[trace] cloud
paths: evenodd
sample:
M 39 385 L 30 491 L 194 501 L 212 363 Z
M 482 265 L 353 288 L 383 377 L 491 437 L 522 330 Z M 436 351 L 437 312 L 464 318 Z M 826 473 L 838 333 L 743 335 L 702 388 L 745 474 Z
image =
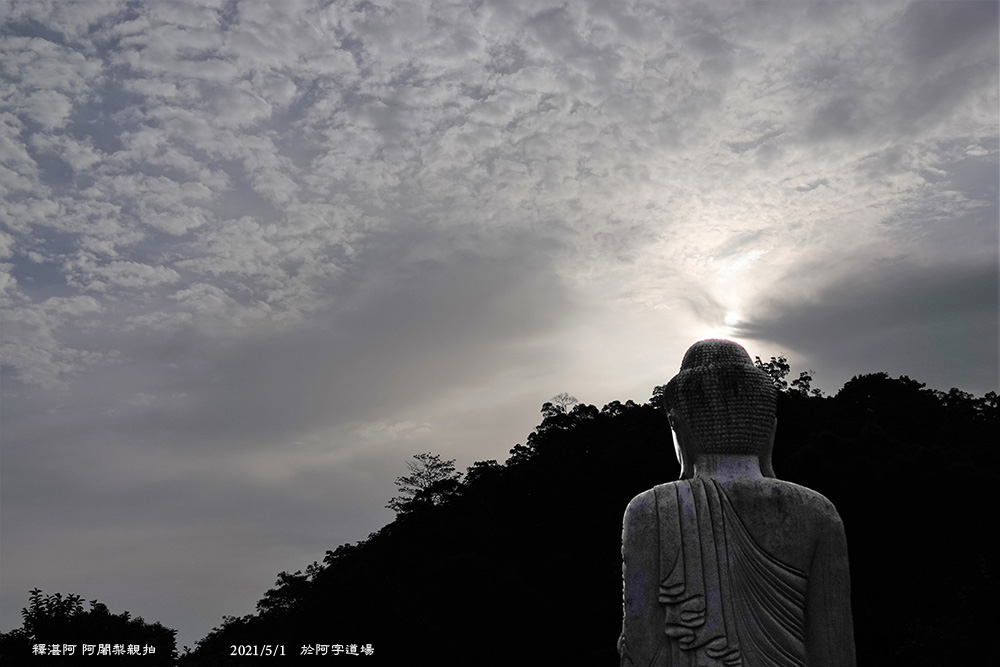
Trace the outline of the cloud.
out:
M 835 387 L 847 379 L 841 358 L 850 358 L 849 373 L 888 371 L 893 374 L 914 374 L 909 369 L 922 368 L 920 379 L 932 387 L 945 390 L 953 386 L 995 386 L 998 381 L 997 331 L 998 271 L 995 262 L 981 261 L 971 264 L 925 264 L 917 262 L 890 261 L 823 287 L 807 301 L 776 297 L 762 303 L 753 318 L 737 327 L 738 335 L 758 340 L 779 341 L 811 364 L 839 375 L 829 386 Z M 810 273 L 823 270 L 821 266 L 803 266 L 793 275 L 782 276 L 782 281 L 793 282 Z M 979 360 L 975 366 L 964 365 L 960 360 L 967 357 Z
M 26 147 L 18 138 L 24 125 L 12 113 L 0 113 L 0 189 L 3 194 L 19 191 L 30 191 L 40 186 L 38 167 Z
M 63 127 L 66 123 L 72 107 L 71 103 L 65 95 L 52 90 L 40 91 L 29 94 L 21 104 L 20 109 L 30 118 L 41 125 L 45 130 L 51 130 Z
M 69 326 L 81 326 L 102 310 L 95 298 L 85 296 L 71 297 L 51 297 L 39 304 L 5 303 L 3 349 L 3 362 L 16 372 L 21 383 L 37 386 L 47 391 L 69 389 L 68 378 L 87 367 L 107 360 L 110 355 L 99 352 L 68 348 L 58 343 L 57 335 Z
M 18 83 L 10 93 L 7 102 L 11 109 L 47 131 L 63 128 L 70 119 L 75 104 L 79 104 L 87 98 L 90 86 L 97 82 L 102 71 L 101 63 L 77 51 L 38 37 L 6 37 L 0 49 L 2 56 L 4 78 Z
M 44 26 L 56 34 L 68 39 L 80 38 L 93 27 L 110 18 L 120 15 L 125 3 L 120 0 L 42 0 L 38 1 L 14 0 L 9 6 L 8 20 L 14 23 L 22 21 Z
M 348 419 L 359 421 L 389 403 L 399 409 L 423 399 L 412 391 L 419 384 L 440 391 L 459 385 L 486 383 L 497 368 L 518 366 L 517 340 L 528 340 L 558 321 L 567 305 L 558 277 L 544 270 L 539 258 L 517 249 L 492 250 L 489 256 L 455 251 L 438 260 L 435 248 L 421 258 L 415 249 L 394 248 L 388 257 L 383 254 L 391 245 L 364 259 L 372 269 L 354 268 L 363 281 L 351 290 L 336 311 L 288 329 L 231 342 L 224 349 L 208 344 L 209 358 L 196 351 L 208 343 L 192 337 L 175 378 L 163 391 L 188 393 L 193 399 L 178 428 L 211 432 L 223 428 L 255 436 L 298 432 Z M 186 310 L 239 313 L 239 306 L 216 287 L 200 285 L 174 295 Z
M 4 119 L 3 184 L 13 194 L 0 211 L 15 248 L 8 289 L 30 302 L 27 260 L 58 272 L 69 294 L 98 297 L 104 316 L 136 333 L 160 326 L 174 334 L 278 341 L 285 326 L 323 350 L 360 345 L 342 322 L 361 290 L 378 283 L 375 257 L 404 266 L 388 274 L 446 291 L 429 277 L 456 257 L 482 257 L 481 244 L 517 238 L 543 243 L 553 283 L 591 289 L 613 276 L 633 304 L 684 309 L 709 326 L 765 308 L 779 281 L 820 252 L 852 258 L 785 289 L 789 295 L 818 294 L 881 258 L 880 246 L 919 255 L 925 234 L 957 256 L 965 245 L 936 231 L 949 216 L 978 231 L 996 195 L 988 190 L 995 122 L 982 116 L 980 101 L 995 100 L 994 34 L 980 28 L 995 10 L 883 5 L 852 12 L 835 7 L 801 7 L 775 14 L 765 6 L 643 8 L 485 3 L 477 8 L 281 5 L 171 3 L 114 12 L 40 5 L 35 14 L 18 5 L 19 33 L 5 41 L 5 77 L 18 93 Z M 394 244 L 433 237 L 437 242 L 404 252 Z M 310 320 L 335 323 L 320 337 Z M 919 37 L 937 23 L 945 27 L 931 38 Z M 301 361 L 288 362 L 297 372 L 314 373 Z M 52 336 L 52 352 L 67 344 Z
M 100 62 L 73 48 L 38 37 L 23 37 L 13 36 L 5 39 L 0 52 L 4 53 L 3 68 L 5 77 L 18 82 L 18 91 L 29 93 L 36 91 L 58 91 L 66 95 L 75 96 L 87 93 L 89 87 L 101 73 L 103 68 Z
M 907 59 L 916 67 L 937 67 L 943 64 L 954 66 L 955 62 L 984 49 L 988 54 L 991 46 L 997 44 L 997 33 L 992 28 L 998 21 L 998 8 L 994 2 L 973 2 L 962 4 L 950 2 L 933 3 L 916 2 L 908 5 L 893 30 Z
M 106 291 L 110 286 L 133 289 L 149 289 L 155 286 L 177 282 L 181 278 L 178 273 L 168 267 L 154 266 L 128 261 L 114 261 L 96 268 L 91 273 L 100 279 L 88 285 L 88 289 L 99 291 Z

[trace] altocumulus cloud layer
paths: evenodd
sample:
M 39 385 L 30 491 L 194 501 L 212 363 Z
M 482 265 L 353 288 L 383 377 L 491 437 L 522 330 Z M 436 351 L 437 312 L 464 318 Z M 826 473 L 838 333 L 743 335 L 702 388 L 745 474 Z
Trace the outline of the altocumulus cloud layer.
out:
M 997 388 L 998 23 L 996 2 L 863 3 L 397 2 L 0 2 L 2 85 L 0 113 L 0 252 L 3 305 L 3 630 L 14 626 L 31 586 L 94 597 L 176 627 L 189 645 L 227 613 L 247 613 L 278 571 L 298 569 L 337 544 L 362 538 L 391 517 L 383 507 L 408 454 L 431 449 L 463 464 L 504 455 L 535 424 L 539 403 L 563 390 L 590 402 L 644 398 L 675 369 L 689 342 L 712 335 L 735 337 L 761 356 L 785 352 L 832 390 L 855 373 L 883 370 L 980 393 Z

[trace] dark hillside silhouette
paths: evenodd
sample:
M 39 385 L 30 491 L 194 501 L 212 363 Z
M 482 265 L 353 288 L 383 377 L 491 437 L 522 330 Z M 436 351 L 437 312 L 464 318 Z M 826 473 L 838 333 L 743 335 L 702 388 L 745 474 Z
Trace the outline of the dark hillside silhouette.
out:
M 257 635 L 294 645 L 316 641 L 372 643 L 385 665 L 428 661 L 438 664 L 531 664 L 545 655 L 558 654 L 596 664 L 614 656 L 614 636 L 621 614 L 620 515 L 634 491 L 679 474 L 671 450 L 664 442 L 665 417 L 659 409 L 630 402 L 610 404 L 603 409 L 577 403 L 569 412 L 549 404 L 543 407 L 544 419 L 525 444 L 514 446 L 506 463 L 478 462 L 470 468 L 460 492 L 442 503 L 419 503 L 420 495 L 395 521 L 357 545 L 342 545 L 308 573 L 284 574 L 260 604 L 258 615 L 230 620 L 200 643 L 189 664 L 217 664 L 226 646 Z M 295 602 L 286 599 L 291 591 L 302 591 Z M 597 636 L 600 627 L 612 638 Z M 562 647 L 552 639 L 564 637 Z
M 647 404 L 613 402 L 599 409 L 564 395 L 542 406 L 542 421 L 524 444 L 514 445 L 506 462 L 482 461 L 470 466 L 462 483 L 449 472 L 445 496 L 429 488 L 400 498 L 397 520 L 358 544 L 341 546 L 303 573 L 283 574 L 259 604 L 257 615 L 229 619 L 201 642 L 186 664 L 220 664 L 228 646 L 261 637 L 293 646 L 318 642 L 369 642 L 383 664 L 425 663 L 474 665 L 547 664 L 604 665 L 617 663 L 615 644 L 621 621 L 620 517 L 634 494 L 679 476 L 658 386 Z M 944 665 L 979 661 L 982 640 L 998 621 L 997 553 L 990 540 L 994 501 L 989 494 L 1000 480 L 996 451 L 998 407 L 995 393 L 978 399 L 962 391 L 935 392 L 904 376 L 894 379 L 883 373 L 856 376 L 832 398 L 810 389 L 811 371 L 788 383 L 789 364 L 782 356 L 760 364 L 780 389 L 774 463 L 777 476 L 821 491 L 838 506 L 848 531 L 859 665 Z
M 295 657 L 304 644 L 372 644 L 374 655 L 337 658 L 387 664 L 486 665 L 553 664 L 616 665 L 622 605 L 620 536 L 622 515 L 630 498 L 654 485 L 676 479 L 679 473 L 658 386 L 647 404 L 612 402 L 600 409 L 564 395 L 542 406 L 542 421 L 523 444 L 514 445 L 506 462 L 480 461 L 469 467 L 463 478 L 449 463 L 432 454 L 416 455 L 393 503 L 397 518 L 364 541 L 336 548 L 301 572 L 281 573 L 250 616 L 228 617 L 179 662 L 184 665 L 258 664 L 262 658 L 230 658 L 232 645 L 282 644 Z M 832 398 L 810 389 L 811 371 L 787 383 L 788 363 L 781 357 L 760 363 L 780 388 L 773 467 L 780 478 L 814 488 L 835 502 L 846 525 L 850 554 L 855 629 L 859 666 L 981 664 L 987 639 L 999 621 L 998 550 L 993 546 L 995 489 L 1000 482 L 996 442 L 999 408 L 995 392 L 979 398 L 958 390 L 936 392 L 909 378 L 876 373 L 854 377 Z

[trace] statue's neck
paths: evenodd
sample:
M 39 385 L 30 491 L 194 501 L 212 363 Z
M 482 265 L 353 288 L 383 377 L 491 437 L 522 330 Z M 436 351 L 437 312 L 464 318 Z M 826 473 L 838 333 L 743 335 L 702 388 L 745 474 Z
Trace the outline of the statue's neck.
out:
M 762 479 L 763 475 L 760 468 L 758 455 L 736 454 L 701 454 L 695 459 L 694 468 L 694 477 L 708 477 L 719 481 L 738 478 Z

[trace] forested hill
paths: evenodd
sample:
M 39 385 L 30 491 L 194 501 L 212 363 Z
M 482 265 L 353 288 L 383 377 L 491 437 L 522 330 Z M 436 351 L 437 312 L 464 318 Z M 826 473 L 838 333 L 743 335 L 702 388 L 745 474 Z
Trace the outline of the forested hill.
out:
M 225 665 L 233 644 L 284 643 L 297 654 L 304 643 L 370 642 L 374 654 L 337 659 L 393 664 L 484 665 L 617 665 L 616 645 L 622 610 L 620 536 L 622 511 L 636 493 L 679 476 L 658 387 L 647 404 L 613 402 L 601 408 L 565 400 L 543 405 L 543 420 L 523 445 L 515 445 L 505 463 L 477 462 L 462 476 L 437 456 L 423 455 L 410 464 L 412 475 L 399 479 L 403 495 L 392 500 L 397 519 L 356 545 L 342 545 L 302 572 L 281 574 L 250 617 L 229 617 L 181 661 L 187 665 Z M 859 665 L 934 665 L 978 663 L 998 620 L 998 550 L 993 546 L 995 490 L 1000 482 L 997 442 L 999 407 L 994 392 L 979 399 L 958 390 L 937 393 L 906 377 L 894 379 L 882 373 L 854 377 L 832 398 L 809 393 L 805 373 L 789 389 L 782 379 L 788 368 L 773 360 L 764 366 L 780 386 L 774 465 L 777 476 L 820 491 L 837 505 L 845 522 L 849 543 Z
M 418 454 L 409 464 L 411 474 L 399 478 L 400 495 L 388 501 L 398 518 L 359 544 L 341 546 L 301 572 L 283 573 L 258 604 L 256 615 L 228 618 L 179 661 L 185 666 L 261 663 L 274 657 L 232 658 L 233 646 L 285 645 L 287 665 L 331 660 L 398 665 L 614 665 L 622 609 L 620 535 L 623 509 L 635 494 L 679 476 L 658 386 L 647 404 L 613 402 L 599 409 L 562 394 L 543 406 L 541 423 L 504 463 L 480 461 L 461 474 L 435 454 Z M 994 546 L 996 489 L 1000 483 L 1000 407 L 995 392 L 979 398 L 954 389 L 947 393 L 928 390 L 916 381 L 876 373 L 853 378 L 832 398 L 810 391 L 808 373 L 786 385 L 787 362 L 774 358 L 762 366 L 780 387 L 774 465 L 778 477 L 816 489 L 834 501 L 844 519 L 849 545 L 858 664 L 924 666 L 981 664 L 1000 617 L 1000 551 Z M 102 657 L 98 660 L 173 663 L 174 631 L 124 614 L 112 615 L 96 600 L 88 613 L 77 596 L 44 595 L 35 590 L 22 627 L 0 635 L 0 659 L 28 655 L 33 644 L 104 635 L 110 626 L 127 643 L 161 645 L 156 657 Z M 298 657 L 303 645 L 359 643 L 355 654 Z M 88 659 L 59 656 L 61 664 Z

